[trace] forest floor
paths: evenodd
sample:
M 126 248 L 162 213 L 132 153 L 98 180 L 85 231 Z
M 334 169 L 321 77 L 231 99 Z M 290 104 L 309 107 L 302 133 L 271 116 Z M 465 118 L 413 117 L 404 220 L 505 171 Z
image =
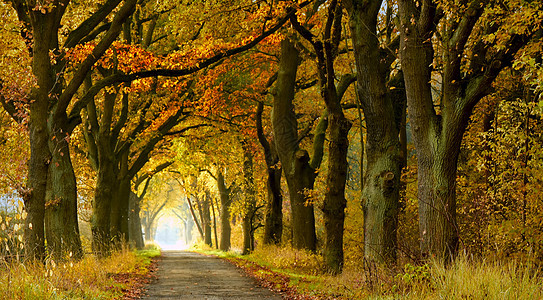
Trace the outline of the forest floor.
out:
M 255 279 L 247 276 L 232 264 L 226 261 L 212 256 L 208 256 L 192 252 L 182 251 L 163 251 L 162 256 L 158 263 L 158 270 L 156 273 L 156 278 L 149 286 L 146 295 L 143 299 L 205 299 L 209 300 L 230 299 L 245 299 L 278 300 L 283 298 L 258 285 Z

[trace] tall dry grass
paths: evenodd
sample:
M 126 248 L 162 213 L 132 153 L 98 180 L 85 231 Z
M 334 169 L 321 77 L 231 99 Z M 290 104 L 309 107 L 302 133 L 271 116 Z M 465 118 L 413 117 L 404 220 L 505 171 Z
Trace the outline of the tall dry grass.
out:
M 134 252 L 127 249 L 114 253 L 110 257 L 99 259 L 91 254 L 78 261 L 73 260 L 60 263 L 48 259 L 45 264 L 41 263 L 4 262 L 0 264 L 0 299 L 114 299 L 122 296 L 122 289 L 127 287 L 115 282 L 113 275 L 134 272 L 141 267 L 144 260 Z
M 387 268 L 366 265 L 360 269 L 360 263 L 346 265 L 342 274 L 335 276 L 324 273 L 321 256 L 308 252 L 290 248 L 271 246 L 263 246 L 244 258 L 266 266 L 291 278 L 291 284 L 296 286 L 304 294 L 337 299 L 477 299 L 543 299 L 543 278 L 534 266 L 515 260 L 504 261 L 500 260 L 491 261 L 460 256 L 452 263 L 446 267 L 438 262 L 432 262 L 422 265 L 407 264 L 401 267 Z

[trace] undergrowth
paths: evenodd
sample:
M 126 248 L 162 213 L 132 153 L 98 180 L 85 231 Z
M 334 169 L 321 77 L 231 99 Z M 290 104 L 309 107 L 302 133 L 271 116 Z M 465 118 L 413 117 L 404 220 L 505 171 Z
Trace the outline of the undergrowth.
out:
M 152 250 L 136 252 L 127 250 L 123 250 L 112 254 L 110 257 L 100 259 L 90 254 L 79 261 L 73 260 L 57 264 L 54 260 L 48 260 L 44 263 L 0 262 L 0 299 L 119 299 L 137 283 L 134 278 L 148 274 L 150 262 L 150 258 L 161 254 L 158 250 Z
M 543 299 L 543 280 L 536 267 L 513 260 L 505 261 L 491 261 L 460 256 L 447 267 L 432 261 L 421 265 L 407 264 L 398 267 L 386 268 L 365 264 L 347 264 L 340 275 L 327 274 L 324 270 L 322 259 L 319 255 L 286 247 L 264 246 L 257 249 L 250 255 L 243 256 L 233 252 L 223 253 L 209 248 L 197 251 L 223 257 L 232 261 L 263 283 L 263 285 L 281 293 L 292 293 L 292 288 L 297 295 L 297 299 L 482 299 Z

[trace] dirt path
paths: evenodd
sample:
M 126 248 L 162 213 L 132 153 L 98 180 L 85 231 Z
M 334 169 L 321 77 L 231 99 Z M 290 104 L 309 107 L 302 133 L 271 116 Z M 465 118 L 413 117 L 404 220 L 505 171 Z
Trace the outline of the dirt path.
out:
M 150 284 L 147 294 L 143 299 L 202 299 L 210 300 L 231 299 L 241 299 L 278 300 L 282 298 L 272 292 L 257 285 L 256 281 L 243 275 L 236 267 L 229 263 L 220 259 L 206 256 L 195 253 L 183 251 L 164 251 L 162 259 L 158 265 L 158 279 L 154 282 Z

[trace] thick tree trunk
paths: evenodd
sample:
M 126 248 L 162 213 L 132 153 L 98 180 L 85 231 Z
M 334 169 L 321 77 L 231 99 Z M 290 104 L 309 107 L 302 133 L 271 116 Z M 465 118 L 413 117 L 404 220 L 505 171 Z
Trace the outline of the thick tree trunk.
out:
M 316 250 L 316 240 L 314 210 L 313 204 L 307 203 L 304 191 L 313 189 L 315 177 L 315 170 L 309 164 L 310 158 L 307 151 L 299 149 L 298 143 L 297 122 L 293 107 L 294 91 L 297 70 L 300 59 L 299 52 L 287 38 L 281 42 L 281 57 L 276 87 L 277 91 L 274 98 L 274 106 L 272 116 L 272 122 L 277 152 L 282 164 L 289 191 L 292 215 L 293 247 L 300 249 Z
M 93 250 L 104 257 L 109 252 L 110 234 L 111 201 L 115 190 L 119 187 L 114 166 L 114 161 L 111 156 L 105 155 L 99 149 L 99 167 L 97 176 L 97 180 L 93 205 L 93 212 L 91 222 L 91 227 L 93 235 Z
M 231 201 L 230 196 L 231 188 L 227 188 L 224 179 L 223 173 L 219 171 L 217 175 L 217 180 L 218 188 L 220 196 L 221 207 L 220 220 L 221 228 L 220 245 L 219 250 L 226 251 L 230 250 L 231 244 L 231 236 L 230 213 L 230 209 Z
M 399 131 L 401 111 L 397 107 L 404 107 L 402 99 L 393 99 L 386 87 L 386 80 L 389 70 L 380 53 L 379 42 L 376 35 L 377 15 L 381 5 L 381 0 L 376 0 L 369 3 L 368 7 L 362 6 L 352 1 L 347 1 L 346 5 L 350 18 L 350 23 L 357 69 L 358 92 L 365 118 L 367 128 L 366 143 L 367 166 L 364 180 L 362 205 L 364 210 L 364 254 L 367 260 L 377 262 L 394 262 L 396 258 L 396 240 L 399 188 L 401 173 Z
M 328 123 L 330 136 L 328 167 L 328 172 L 326 182 L 327 189 L 322 209 L 323 213 L 326 236 L 325 235 L 324 256 L 326 264 L 332 273 L 340 273 L 343 266 L 343 239 L 345 212 L 346 205 L 345 192 L 345 187 L 348 170 L 347 156 L 348 148 L 348 134 L 351 127 L 351 124 L 344 116 L 340 109 L 337 113 L 330 114 Z
M 27 214 L 25 221 L 24 233 L 25 243 L 25 257 L 30 260 L 34 259 L 42 261 L 45 257 L 45 243 L 44 228 L 45 200 L 48 170 L 48 166 L 50 162 L 50 154 L 48 146 L 47 123 L 47 110 L 48 102 L 47 98 L 43 99 L 40 92 L 35 91 L 36 97 L 33 103 L 30 104 L 30 120 L 29 124 L 30 140 L 30 156 L 27 179 L 27 191 L 23 194 L 24 208 Z
M 242 255 L 245 255 L 250 254 L 253 249 L 251 242 L 252 242 L 251 231 L 252 227 L 251 218 L 249 217 L 243 217 L 242 221 L 243 239 L 243 244 Z
M 130 180 L 126 178 L 121 178 L 115 192 L 114 193 L 114 197 L 111 201 L 110 230 L 110 234 L 112 241 L 120 244 L 118 245 L 126 243 L 129 239 L 129 219 L 128 221 L 129 213 L 129 200 L 131 189 L 130 184 Z
M 315 177 L 315 170 L 309 166 L 309 156 L 306 151 L 300 150 L 295 154 L 294 161 L 294 165 L 295 173 L 286 175 L 287 185 L 289 190 L 292 214 L 292 219 L 291 217 L 293 236 L 293 246 L 299 249 L 316 250 L 316 239 L 315 226 L 314 207 L 312 203 L 309 203 L 304 191 L 313 189 Z
M 280 244 L 282 239 L 283 221 L 283 214 L 282 210 L 283 206 L 283 200 L 280 186 L 281 184 L 281 178 L 282 168 L 275 166 L 267 167 L 267 198 L 264 229 L 264 244 Z
M 29 13 L 32 27 L 33 51 L 32 71 L 37 81 L 37 87 L 33 88 L 31 95 L 29 128 L 30 138 L 30 157 L 28 170 L 26 191 L 23 195 L 24 207 L 27 214 L 24 227 L 25 251 L 26 258 L 30 260 L 34 259 L 41 260 L 45 259 L 45 247 L 44 224 L 46 191 L 48 172 L 51 156 L 48 145 L 49 136 L 48 135 L 47 122 L 50 99 L 48 94 L 53 90 L 55 77 L 50 58 L 51 41 L 56 40 L 56 31 L 54 18 L 51 14 Z
M 48 183 L 46 197 L 46 205 L 45 224 L 47 243 L 47 248 L 50 256 L 56 259 L 62 259 L 68 257 L 73 257 L 78 258 L 83 257 L 78 223 L 77 210 L 77 191 L 76 180 L 70 156 L 66 131 L 53 128 L 50 131 L 49 148 L 52 155 L 51 163 L 49 166 Z M 48 124 L 54 124 L 52 120 Z
M 454 77 L 460 74 L 459 68 L 462 55 L 454 53 L 463 49 L 463 45 L 459 44 L 446 51 L 441 102 L 442 108 L 439 117 L 434 108 L 431 84 L 431 64 L 434 58 L 431 38 L 433 34 L 435 7 L 434 3 L 426 3 L 427 12 L 422 15 L 414 14 L 418 9 L 411 1 L 399 1 L 399 9 L 401 25 L 400 55 L 405 81 L 410 121 L 412 125 L 413 138 L 417 152 L 418 174 L 419 224 L 422 257 L 432 256 L 440 260 L 449 261 L 456 254 L 458 246 L 458 230 L 456 222 L 456 182 L 457 160 L 463 133 L 465 130 L 472 106 L 476 103 L 462 98 L 469 94 L 475 101 L 480 91 L 469 90 L 461 93 L 459 84 L 454 84 L 461 79 Z M 467 15 L 469 19 L 463 24 L 475 24 L 476 20 L 469 20 L 471 16 L 477 18 L 477 13 Z M 485 73 L 484 78 L 492 78 Z M 472 82 L 477 87 L 477 79 Z M 455 40 L 462 41 L 463 36 Z M 464 31 L 469 34 L 471 29 Z
M 103 257 L 109 253 L 111 238 L 111 215 L 112 203 L 115 194 L 119 186 L 118 171 L 118 165 L 111 141 L 111 126 L 116 95 L 115 93 L 104 93 L 104 103 L 102 111 L 102 115 L 99 121 L 94 101 L 91 101 L 87 107 L 88 117 L 93 135 L 93 140 L 87 142 L 95 147 L 97 157 L 93 160 L 97 163 L 97 179 L 93 204 L 93 212 L 91 224 L 93 235 L 93 250 Z
M 367 163 L 365 179 L 365 185 L 363 191 L 364 231 L 364 254 L 367 259 L 375 262 L 394 263 L 396 258 L 396 241 L 400 170 L 398 158 L 399 154 L 399 144 L 390 148 L 375 147 L 376 144 L 369 146 L 370 135 L 368 133 Z M 397 140 L 393 140 L 390 142 L 397 142 Z
M 447 153 L 444 151 L 439 151 L 429 155 L 429 153 L 421 153 L 419 150 L 418 155 L 419 164 L 418 171 L 418 197 L 425 200 L 419 202 L 419 219 L 421 246 L 421 251 L 424 258 L 433 255 L 439 258 L 443 258 L 447 261 L 451 258 L 455 256 L 458 248 L 458 229 L 456 221 L 456 176 L 458 153 Z
M 136 249 L 143 249 L 144 245 L 140 215 L 140 199 L 135 193 L 131 191 L 130 195 L 129 214 L 129 228 L 130 226 L 129 235 L 129 240 L 130 244 L 136 247 Z

